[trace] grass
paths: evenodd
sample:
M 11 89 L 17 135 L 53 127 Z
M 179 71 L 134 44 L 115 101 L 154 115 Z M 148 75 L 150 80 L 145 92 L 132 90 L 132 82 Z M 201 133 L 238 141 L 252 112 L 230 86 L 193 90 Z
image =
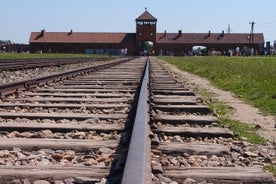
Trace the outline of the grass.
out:
M 0 53 L 0 59 L 12 59 L 21 58 L 19 59 L 26 58 L 109 58 L 109 56 L 108 55 L 92 54 L 40 54 L 22 53 Z
M 240 121 L 237 121 L 225 118 L 223 118 L 220 120 L 220 124 L 225 127 L 229 127 L 229 128 L 233 133 L 234 131 L 235 136 L 238 140 L 245 141 L 255 144 L 263 144 L 267 142 L 267 140 L 257 134 L 256 131 L 260 128 L 258 127 L 254 127 L 254 126 L 239 122 Z
M 219 121 L 222 126 L 225 127 L 229 128 L 234 134 L 236 139 L 241 140 L 245 140 L 248 142 L 255 144 L 263 144 L 267 142 L 267 140 L 257 134 L 256 131 L 261 127 L 257 127 L 253 126 L 228 118 L 228 114 L 231 114 L 232 110 L 231 108 L 224 103 L 217 100 L 212 93 L 211 93 L 207 91 L 201 90 L 198 92 L 202 99 L 204 103 L 206 103 L 215 114 L 219 117 Z
M 199 90 L 198 93 L 201 97 L 201 98 L 206 105 L 207 103 L 209 107 L 217 116 L 222 117 L 226 116 L 227 114 L 231 113 L 231 108 L 224 103 L 217 100 L 215 98 L 213 93 L 203 90 Z
M 269 172 L 273 173 L 274 176 L 276 176 L 276 165 L 270 164 L 272 165 L 266 166 L 265 165 L 264 169 L 269 171 Z
M 224 90 L 231 91 L 239 97 L 253 105 L 258 108 L 264 113 L 276 115 L 276 57 L 162 57 L 162 59 L 167 61 L 172 64 L 176 65 L 179 69 L 187 71 L 201 76 L 207 78 L 216 86 Z

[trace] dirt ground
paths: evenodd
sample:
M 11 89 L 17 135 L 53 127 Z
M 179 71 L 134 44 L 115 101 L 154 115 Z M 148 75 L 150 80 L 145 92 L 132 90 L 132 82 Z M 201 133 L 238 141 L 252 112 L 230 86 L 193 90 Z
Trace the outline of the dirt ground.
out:
M 267 139 L 276 145 L 276 130 L 275 126 L 276 122 L 276 117 L 263 115 L 258 109 L 246 103 L 240 99 L 234 96 L 231 92 L 225 91 L 218 89 L 211 84 L 207 79 L 180 70 L 176 67 L 167 63 L 164 61 L 155 59 L 165 68 L 171 72 L 180 79 L 186 82 L 186 83 L 196 85 L 198 89 L 201 89 L 214 93 L 218 101 L 223 102 L 233 108 L 233 113 L 229 115 L 230 119 L 237 120 L 244 123 L 255 125 L 258 125 L 262 128 L 258 131 L 259 135 Z

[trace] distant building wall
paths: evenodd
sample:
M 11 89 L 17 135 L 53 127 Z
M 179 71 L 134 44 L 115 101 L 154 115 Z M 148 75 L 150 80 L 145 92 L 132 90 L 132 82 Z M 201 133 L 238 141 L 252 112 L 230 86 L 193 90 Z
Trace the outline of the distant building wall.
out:
M 106 44 L 98 43 L 30 43 L 30 52 L 32 53 L 36 53 L 40 52 L 45 53 L 81 53 L 83 54 L 88 52 L 86 51 L 91 51 L 88 53 L 95 54 L 101 50 L 103 51 L 103 54 L 111 54 L 115 55 L 122 49 L 123 49 L 127 48 L 128 52 L 128 55 L 135 55 L 136 53 L 136 47 L 135 43 L 131 44 L 110 43 Z

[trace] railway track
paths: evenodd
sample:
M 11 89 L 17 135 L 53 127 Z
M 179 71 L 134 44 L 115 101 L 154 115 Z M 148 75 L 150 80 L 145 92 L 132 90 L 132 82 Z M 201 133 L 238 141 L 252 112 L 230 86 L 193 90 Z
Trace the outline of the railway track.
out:
M 275 183 L 273 176 L 250 163 L 254 161 L 265 162 L 265 155 L 257 156 L 238 141 L 233 140 L 233 134 L 230 130 L 220 127 L 218 120 L 207 106 L 201 104 L 199 98 L 191 91 L 175 81 L 154 59 L 146 63 L 146 58 L 138 58 L 107 68 L 95 70 L 91 73 L 66 80 L 50 83 L 46 83 L 33 89 L 15 94 L 2 95 L 0 107 L 0 183 L 16 182 L 20 183 L 37 181 L 42 180 L 51 183 L 146 183 L 241 183 Z
M 18 81 L 26 80 L 30 78 L 34 78 L 46 76 L 56 73 L 59 73 L 72 70 L 76 70 L 78 68 L 84 68 L 94 66 L 103 63 L 111 62 L 111 58 L 106 59 L 102 58 L 96 59 L 98 58 L 75 58 L 77 59 L 71 58 L 54 58 L 52 59 L 9 59 L 8 61 L 4 60 L 0 60 L 0 85 L 1 85 Z M 113 61 L 116 59 L 112 60 Z
M 153 183 L 158 183 L 162 182 L 167 183 L 173 182 L 178 183 L 251 183 L 276 183 L 272 175 L 263 171 L 256 162 L 253 164 L 254 160 L 258 156 L 251 150 L 238 141 L 233 141 L 233 134 L 229 129 L 220 127 L 218 120 L 207 106 L 200 104 L 200 100 L 192 91 L 188 89 L 182 84 L 177 83 L 160 65 L 153 61 L 151 65 L 150 95 L 151 101 L 151 128 L 152 132 L 151 149 L 151 156 L 152 171 L 154 175 L 153 179 Z M 261 162 L 265 162 L 265 156 L 259 157 Z
M 88 58 L 90 59 L 84 58 L 59 58 L 61 59 L 53 58 L 48 58 L 46 59 L 39 58 L 35 59 L 0 59 L 0 71 L 9 70 L 13 70 L 25 69 L 41 67 L 58 66 L 64 65 L 81 63 L 88 62 L 101 61 L 105 60 L 105 58 L 99 59 L 101 58 Z
M 133 114 L 135 111 L 135 96 L 137 92 L 144 69 L 145 63 L 144 59 L 134 60 L 103 69 L 92 69 L 94 72 L 62 81 L 48 83 L 34 89 L 20 92 L 16 94 L 5 94 L 0 105 L 0 151 L 0 183 L 7 183 L 11 181 L 24 183 L 24 179 L 32 182 L 38 180 L 46 180 L 52 183 L 59 181 L 66 182 L 82 180 L 84 179 L 79 177 L 90 177 L 89 182 L 100 182 L 105 183 L 106 178 L 109 182 L 116 183 L 122 173 L 127 151 L 124 144 L 127 144 L 129 137 L 128 129 L 133 121 Z

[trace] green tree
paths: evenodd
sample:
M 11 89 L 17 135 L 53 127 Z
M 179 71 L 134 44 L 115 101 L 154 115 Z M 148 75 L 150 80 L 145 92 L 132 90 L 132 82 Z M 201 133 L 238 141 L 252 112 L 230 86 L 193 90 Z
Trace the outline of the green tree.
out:
M 153 46 L 152 42 L 148 41 L 143 41 L 139 43 L 140 52 L 141 51 L 145 51 L 146 49 L 147 52 L 151 52 L 153 48 Z

